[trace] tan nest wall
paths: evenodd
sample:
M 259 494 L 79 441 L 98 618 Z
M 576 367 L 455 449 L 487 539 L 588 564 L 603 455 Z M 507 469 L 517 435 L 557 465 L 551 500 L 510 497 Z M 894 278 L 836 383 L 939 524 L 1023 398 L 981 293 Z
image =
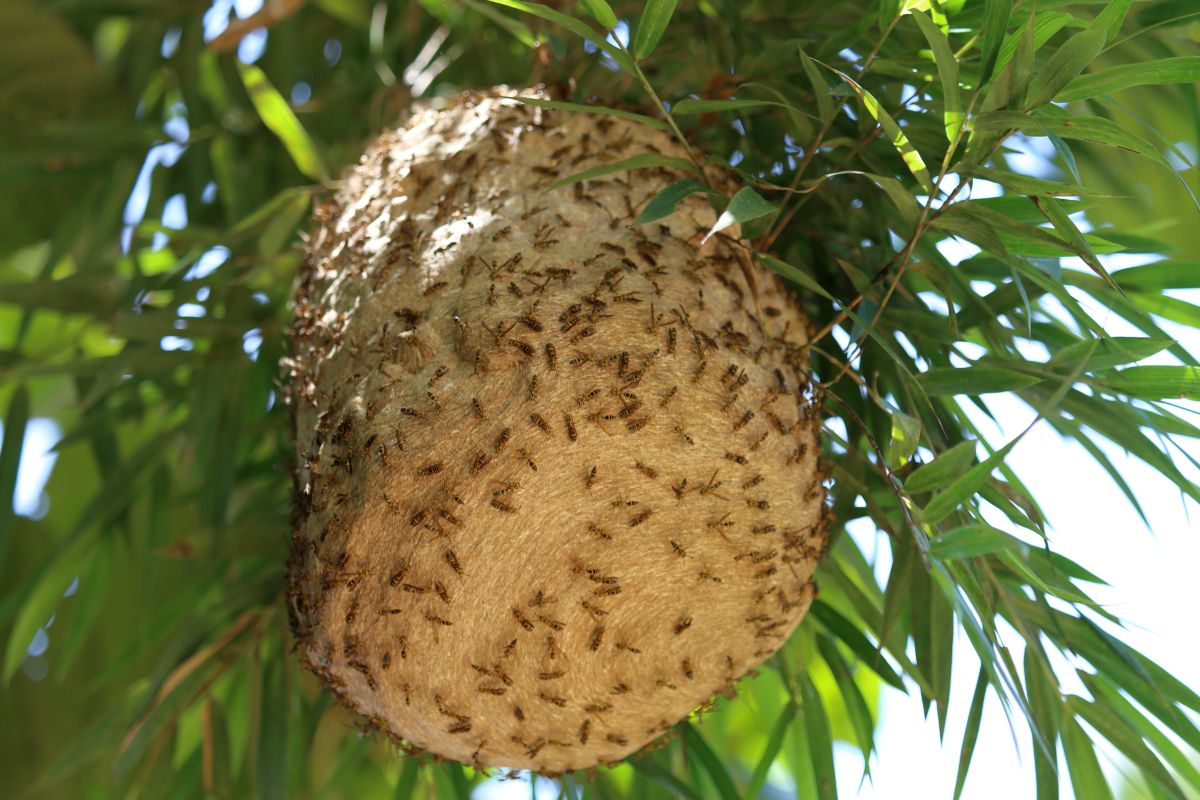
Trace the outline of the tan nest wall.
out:
M 547 111 L 485 93 L 462 96 L 441 110 L 426 109 L 373 143 L 332 202 L 320 209 L 296 296 L 291 390 L 297 450 L 297 509 L 288 596 L 300 660 L 378 728 L 410 746 L 464 762 L 556 773 L 621 760 L 724 691 L 781 646 L 812 603 L 812 571 L 827 544 L 817 416 L 806 367 L 807 321 L 778 277 L 755 267 L 743 246 L 719 235 L 700 247 L 714 215 L 699 194 L 664 221 L 633 227 L 635 212 L 678 175 L 661 169 L 622 173 L 547 192 L 554 179 L 642 152 L 684 155 L 667 134 L 620 119 Z

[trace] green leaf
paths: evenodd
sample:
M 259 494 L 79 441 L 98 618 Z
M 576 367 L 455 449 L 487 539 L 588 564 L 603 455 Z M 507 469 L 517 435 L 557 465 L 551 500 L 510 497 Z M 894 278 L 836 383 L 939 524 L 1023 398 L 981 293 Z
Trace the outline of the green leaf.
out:
M 797 47 L 802 66 L 811 85 L 818 111 L 818 115 L 821 121 L 826 124 L 831 124 L 835 112 L 828 84 L 821 75 L 815 63 L 805 52 L 802 47 Z
M 1040 378 L 1010 369 L 995 367 L 971 367 L 967 368 L 932 368 L 918 375 L 918 381 L 929 395 L 959 395 L 964 394 L 974 396 L 991 393 L 1016 391 L 1039 382 Z
M 755 192 L 752 188 L 747 186 L 739 190 L 731 199 L 725 209 L 703 239 L 702 243 L 718 232 L 727 228 L 734 224 L 741 224 L 776 212 L 778 209 Z
M 1173 345 L 1174 341 L 1169 339 L 1132 337 L 1109 337 L 1093 340 L 1083 340 L 1070 344 L 1054 353 L 1047 366 L 1076 365 L 1080 358 L 1091 350 L 1091 355 L 1087 358 L 1082 371 L 1086 374 L 1094 371 L 1118 366 L 1147 358 Z
M 18 385 L 14 391 L 7 410 L 2 419 L 3 425 L 3 440 L 0 446 L 0 569 L 4 564 L 12 523 L 16 515 L 14 505 L 17 476 L 29 415 L 29 394 L 27 386 L 23 383 Z
M 918 11 L 914 11 L 911 16 L 917 23 L 930 46 L 943 90 L 944 124 L 947 140 L 953 142 L 964 120 L 963 110 L 959 90 L 958 76 L 959 72 L 958 62 L 942 29 L 936 25 L 930 17 Z
M 960 753 L 953 800 L 960 800 L 978 737 L 988 685 L 987 674 L 981 667 L 969 710 Z
M 723 762 L 707 743 L 698 729 L 690 723 L 685 723 L 682 730 L 683 741 L 689 758 L 693 758 L 703 766 L 722 800 L 739 800 L 739 795 Z
M 1073 695 L 1067 699 L 1068 709 L 1075 715 L 1085 720 L 1110 742 L 1127 758 L 1142 770 L 1165 791 L 1173 797 L 1182 800 L 1186 796 L 1159 759 L 1145 744 L 1141 736 L 1111 708 Z
M 553 23 L 592 43 L 599 49 L 614 59 L 625 72 L 632 75 L 637 74 L 636 67 L 625 51 L 611 44 L 605 36 L 599 35 L 585 23 L 546 5 L 522 0 L 487 0 L 491 3 L 516 9 Z
M 978 523 L 959 527 L 938 535 L 930 540 L 930 556 L 943 561 L 970 558 L 1005 552 L 1020 552 L 1027 547 L 1024 543 L 1010 535 L 983 523 Z
M 1036 641 L 1026 646 L 1024 657 L 1024 674 L 1034 725 L 1032 731 L 1035 779 L 1038 800 L 1059 800 L 1059 790 L 1057 744 L 1059 736 L 1059 721 L 1062 710 L 1062 702 L 1055 677 L 1041 647 Z
M 642 153 L 619 161 L 590 168 L 570 175 L 551 184 L 547 191 L 551 191 L 586 180 L 591 180 L 609 174 L 636 169 L 655 168 L 666 168 L 690 172 L 694 172 L 695 168 L 690 161 L 682 158 L 666 156 L 655 153 Z
M 395 800 L 409 800 L 414 797 L 416 785 L 420 775 L 421 764 L 416 757 L 405 757 L 394 795 Z
M 898 469 L 906 463 L 915 451 L 920 441 L 921 427 L 920 420 L 898 411 L 893 411 L 891 415 L 892 419 L 892 429 L 886 457 L 889 468 Z
M 1075 78 L 1060 91 L 1053 99 L 1064 102 L 1083 99 L 1139 86 L 1185 83 L 1195 83 L 1200 81 L 1200 56 L 1185 56 L 1118 65 Z
M 1062 741 L 1065 758 L 1071 777 L 1071 784 L 1076 796 L 1096 800 L 1115 800 L 1102 772 L 1094 751 L 1092 742 L 1073 717 L 1068 717 L 1064 722 L 1062 730 Z
M 834 677 L 855 737 L 866 763 L 874 749 L 874 722 L 867 702 L 854 679 L 853 673 L 838 649 L 835 640 L 827 635 L 820 635 L 817 639 L 818 649 Z M 757 796 L 747 793 L 748 798 Z
M 607 30 L 611 30 L 617 27 L 619 20 L 606 0 L 581 0 L 581 3 L 586 11 Z
M 1030 16 L 1028 22 L 1020 32 L 1007 35 L 999 48 L 995 69 L 1002 69 L 1017 54 L 1022 38 L 1029 36 L 1030 56 L 1066 25 L 1074 19 L 1073 15 L 1051 10 L 1044 10 Z
M 1035 74 L 1031 81 L 1025 105 L 1026 110 L 1039 108 L 1052 100 L 1059 91 L 1082 72 L 1085 67 L 1099 54 L 1105 43 L 1105 33 L 1098 29 L 1087 29 L 1069 38 L 1061 47 L 1057 48 L 1042 69 Z
M 797 706 L 794 700 L 789 700 L 777 719 L 768 737 L 766 745 L 747 784 L 745 798 L 757 798 L 766 781 L 769 770 L 774 763 L 782 747 L 786 735 L 796 717 Z
M 933 461 L 918 468 L 904 481 L 905 491 L 910 494 L 919 494 L 941 488 L 948 484 L 970 467 L 974 463 L 977 444 L 976 440 L 966 440 L 937 455 Z
M 992 75 L 1013 7 L 1011 0 L 986 0 L 980 35 L 981 84 L 986 83 Z
M 328 180 L 328 172 L 315 145 L 287 102 L 270 82 L 262 70 L 255 66 L 238 61 L 237 65 L 245 87 L 255 108 L 263 122 L 281 141 L 301 173 L 316 181 Z
M 1058 201 L 1051 197 L 1035 197 L 1030 198 L 1038 207 L 1055 228 L 1094 272 L 1112 288 L 1119 292 L 1120 288 L 1097 258 L 1084 234 L 1079 230 Z
M 1120 32 L 1133 0 L 1110 0 L 1093 21 L 1091 27 L 1103 30 L 1106 36 L 1106 42 L 1112 42 Z
M 948 488 L 933 497 L 923 510 L 923 517 L 926 523 L 932 525 L 942 520 L 964 502 L 975 495 L 1015 445 L 1020 437 L 1016 437 L 982 462 L 976 465 L 951 483 Z
M 618 117 L 669 132 L 670 128 L 664 121 L 648 116 L 625 110 L 601 106 L 559 101 L 555 101 L 532 97 L 514 96 L 510 98 L 525 104 L 544 108 L 593 114 Z
M 1200 288 L 1200 261 L 1165 260 L 1150 264 L 1123 269 L 1113 274 L 1114 279 L 1127 291 L 1138 291 L 1155 292 L 1165 289 L 1185 289 Z
M 675 10 L 678 0 L 647 0 L 639 19 L 633 42 L 634 53 L 639 60 L 647 58 L 655 49 L 665 32 L 669 22 Z
M 828 717 L 820 696 L 810 677 L 805 674 L 800 680 L 802 695 L 804 722 L 809 741 L 813 768 L 815 777 L 818 800 L 837 800 L 836 774 L 834 768 L 832 735 L 830 730 Z
M 287 796 L 287 764 L 288 698 L 285 676 L 285 661 L 277 657 L 265 661 L 262 673 L 262 694 L 259 736 L 255 765 L 255 784 L 258 796 L 267 800 L 278 800 Z
M 679 203 L 688 196 L 698 192 L 711 192 L 708 188 L 696 180 L 688 178 L 673 182 L 658 193 L 643 209 L 635 220 L 633 224 L 643 224 L 655 221 L 669 216 L 674 213 Z
M 1078 185 L 1023 175 L 996 168 L 972 167 L 970 176 L 985 179 L 999 184 L 1019 194 L 1025 195 L 1099 197 L 1114 195 L 1088 189 Z
M 1108 119 L 1096 117 L 1032 115 L 1007 111 L 994 111 L 975 117 L 976 130 L 1002 130 L 1015 129 L 1031 136 L 1045 136 L 1054 135 L 1113 147 L 1141 155 L 1167 167 L 1172 168 L 1163 155 L 1148 142 Z
M 880 125 L 888 140 L 900 155 L 905 165 L 928 195 L 933 192 L 933 186 L 929 171 L 922 158 L 898 124 L 871 93 L 843 72 L 825 65 L 843 79 L 859 97 L 867 111 Z
M 1200 368 L 1188 366 L 1147 365 L 1130 367 L 1117 371 L 1098 373 L 1095 377 L 1113 390 L 1135 397 L 1146 399 L 1162 399 L 1171 398 L 1200 399 Z
M 905 691 L 905 684 L 881 653 L 850 620 L 822 600 L 813 601 L 810 612 L 828 631 L 839 639 L 859 658 L 863 665 L 875 672 L 884 682 L 901 691 Z
M 671 107 L 671 114 L 676 115 L 681 115 L 730 111 L 755 108 L 770 107 L 793 108 L 786 103 L 776 101 L 744 98 L 716 99 L 693 99 L 689 98 L 678 102 Z
M 803 270 L 760 252 L 755 252 L 755 257 L 770 269 L 786 279 L 791 281 L 828 300 L 834 299 L 813 277 Z

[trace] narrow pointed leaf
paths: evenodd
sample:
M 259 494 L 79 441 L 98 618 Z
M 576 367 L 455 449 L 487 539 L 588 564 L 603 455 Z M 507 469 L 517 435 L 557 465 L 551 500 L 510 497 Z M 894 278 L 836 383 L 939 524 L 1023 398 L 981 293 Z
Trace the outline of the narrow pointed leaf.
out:
M 959 764 L 957 772 L 953 800 L 961 798 L 966 779 L 977 741 L 988 687 L 987 673 L 981 668 L 978 678 L 967 717 L 959 758 Z
M 1105 43 L 1105 32 L 1098 29 L 1086 29 L 1070 38 L 1056 50 L 1040 71 L 1035 74 L 1031 81 L 1025 106 L 1028 109 L 1036 109 L 1051 101 L 1060 90 L 1081 73 L 1086 66 L 1098 55 Z
M 1053 99 L 1059 101 L 1068 101 L 1084 99 L 1139 86 L 1200 82 L 1200 56 L 1182 56 L 1151 61 L 1117 65 L 1106 69 L 1079 76 L 1066 85 Z
M 963 111 L 959 88 L 958 77 L 959 71 L 958 64 L 945 33 L 929 16 L 915 10 L 911 15 L 917 23 L 930 46 L 935 60 L 936 70 L 942 86 L 944 111 L 944 126 L 948 141 L 953 141 L 963 122 Z
M 669 126 L 663 121 L 652 117 L 625 110 L 602 106 L 568 102 L 548 100 L 541 98 L 521 96 L 514 96 L 513 99 L 525 104 L 544 108 L 617 117 L 666 131 L 670 130 Z
M 736 224 L 742 224 L 774 213 L 779 209 L 764 199 L 750 187 L 743 187 L 734 196 L 702 241 L 706 240 L 718 232 Z
M 0 567 L 3 566 L 8 543 L 9 534 L 15 514 L 14 502 L 18 471 L 29 415 L 29 394 L 27 386 L 23 383 L 18 385 L 14 391 L 8 407 L 2 419 L 3 425 L 3 441 L 0 445 Z
M 977 444 L 976 440 L 966 440 L 941 453 L 932 461 L 916 469 L 904 482 L 905 491 L 910 494 L 919 494 L 941 488 L 959 476 L 974 463 Z
M 607 0 L 581 0 L 581 3 L 586 11 L 607 30 L 611 30 L 617 27 L 619 21 L 612 9 Z
M 923 159 L 894 119 L 871 93 L 846 74 L 834 68 L 829 68 L 843 79 L 859 97 L 867 111 L 879 124 L 887 139 L 900 155 L 905 165 L 927 194 L 933 192 L 933 186 L 929 171 Z
M 673 182 L 658 193 L 642 210 L 634 221 L 634 224 L 644 224 L 662 219 L 673 214 L 681 201 L 694 193 L 710 191 L 707 187 L 694 179 L 689 178 Z
M 255 108 L 266 127 L 279 138 L 301 173 L 314 180 L 321 181 L 328 179 L 328 171 L 315 144 L 287 102 L 258 67 L 238 61 L 238 68 L 246 89 Z
M 694 172 L 694 166 L 686 159 L 661 155 L 656 153 L 642 153 L 619 161 L 590 168 L 570 175 L 551 184 L 548 190 L 552 191 L 581 181 L 594 179 L 618 172 L 636 169 L 655 168 L 667 168 L 690 172 Z
M 675 10 L 678 0 L 649 0 L 644 5 L 638 24 L 633 43 L 633 49 L 636 56 L 639 60 L 647 57 L 654 51 L 662 37 Z
M 934 368 L 920 374 L 918 380 L 929 395 L 953 395 L 964 394 L 972 396 L 991 393 L 1014 391 L 1038 383 L 1040 378 L 1005 368 L 993 367 L 972 367 L 968 368 Z

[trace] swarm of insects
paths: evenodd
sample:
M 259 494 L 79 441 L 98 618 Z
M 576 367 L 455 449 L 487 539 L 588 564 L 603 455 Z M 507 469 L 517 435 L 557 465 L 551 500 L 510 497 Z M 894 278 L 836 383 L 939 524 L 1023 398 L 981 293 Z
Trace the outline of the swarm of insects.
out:
M 806 368 L 807 320 L 780 279 L 759 269 L 735 240 L 718 236 L 701 243 L 715 216 L 702 196 L 692 196 L 668 219 L 635 226 L 636 212 L 679 175 L 661 168 L 550 187 L 559 177 L 648 151 L 680 156 L 680 148 L 658 130 L 602 116 L 547 111 L 491 93 L 465 95 L 380 137 L 318 215 L 295 296 L 291 388 L 297 450 L 295 528 L 288 575 L 290 612 L 300 659 L 350 706 L 403 746 L 470 763 L 559 773 L 622 760 L 722 693 L 781 646 L 813 602 L 812 573 L 826 546 L 826 511 L 816 403 Z

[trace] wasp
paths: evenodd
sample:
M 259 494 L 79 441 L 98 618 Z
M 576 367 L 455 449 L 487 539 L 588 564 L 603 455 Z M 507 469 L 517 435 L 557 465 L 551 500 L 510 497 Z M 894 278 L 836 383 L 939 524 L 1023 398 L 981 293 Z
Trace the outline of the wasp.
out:
M 553 371 L 556 370 L 557 360 L 557 352 L 555 346 L 551 343 L 547 342 L 544 346 L 544 349 L 549 369 Z
M 676 636 L 680 635 L 692 625 L 693 620 L 690 615 L 686 615 L 679 618 L 675 624 L 673 629 Z
M 423 477 L 435 475 L 443 471 L 444 467 L 444 462 L 435 462 L 418 468 L 417 475 Z
M 577 440 L 577 431 L 573 420 L 570 414 L 566 412 L 563 412 L 564 421 L 567 433 L 568 439 L 573 442 Z
M 628 527 L 637 527 L 649 519 L 653 512 L 651 509 L 646 509 L 629 520 Z
M 457 575 L 462 576 L 463 570 L 453 550 L 445 550 L 444 557 L 447 563 Z

